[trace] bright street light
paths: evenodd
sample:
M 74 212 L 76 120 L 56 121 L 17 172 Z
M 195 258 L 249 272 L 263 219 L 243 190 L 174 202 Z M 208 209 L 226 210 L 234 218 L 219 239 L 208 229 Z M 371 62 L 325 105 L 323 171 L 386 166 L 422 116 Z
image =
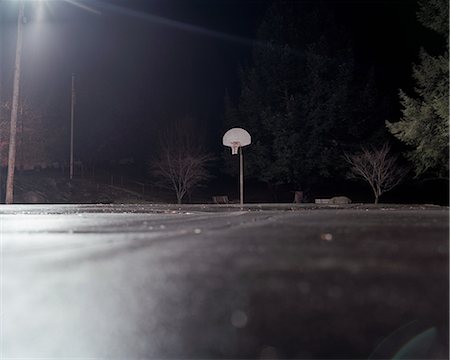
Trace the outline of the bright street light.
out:
M 11 108 L 10 133 L 9 144 L 8 163 L 5 204 L 13 204 L 14 177 L 15 173 L 16 146 L 17 130 L 17 124 L 20 90 L 21 62 L 23 43 L 23 26 L 26 19 L 24 13 L 24 0 L 17 0 L 19 8 L 18 16 L 17 33 L 15 61 L 14 71 L 13 94 Z M 72 94 L 71 117 L 71 127 L 70 180 L 73 176 L 73 131 L 74 97 L 74 75 L 72 75 Z M 36 20 L 39 22 L 43 21 L 45 0 L 32 0 L 31 2 L 37 3 L 36 16 Z M 74 0 L 62 0 L 68 3 L 99 15 L 101 13 L 96 10 L 81 4 Z
M 24 0 L 18 0 L 19 12 L 18 10 L 17 33 L 15 61 L 13 83 L 13 94 L 11 108 L 10 131 L 9 140 L 8 163 L 5 204 L 13 204 L 14 179 L 15 173 L 16 147 L 18 110 L 19 104 L 20 92 L 21 62 L 23 43 L 23 26 L 25 21 L 24 8 Z M 42 21 L 44 10 L 44 0 L 37 0 L 38 4 L 37 15 L 37 20 Z
M 11 107 L 10 130 L 9 140 L 8 163 L 6 189 L 5 204 L 13 204 L 16 151 L 17 126 L 18 112 L 20 93 L 21 61 L 23 46 L 23 26 L 26 20 L 24 12 L 24 0 L 18 0 L 19 11 L 18 11 L 17 34 L 13 84 L 13 94 Z M 42 21 L 44 13 L 44 0 L 37 0 L 37 13 L 36 17 L 37 21 Z

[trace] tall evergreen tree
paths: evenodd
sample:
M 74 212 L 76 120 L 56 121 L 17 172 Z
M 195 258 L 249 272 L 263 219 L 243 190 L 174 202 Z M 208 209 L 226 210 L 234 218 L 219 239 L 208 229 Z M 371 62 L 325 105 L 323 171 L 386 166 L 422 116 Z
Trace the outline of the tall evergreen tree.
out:
M 413 76 L 415 83 L 414 94 L 410 96 L 400 89 L 400 101 L 403 108 L 401 121 L 392 123 L 387 121 L 387 127 L 393 135 L 412 148 L 408 155 L 409 159 L 413 162 L 416 174 L 432 173 L 439 176 L 448 177 L 449 163 L 448 151 L 449 147 L 449 73 L 448 34 L 448 19 L 449 5 L 447 0 L 428 0 L 420 2 L 420 9 L 418 13 L 418 20 L 426 27 L 446 38 L 445 50 L 442 55 L 432 56 L 422 49 L 419 56 L 419 63 L 413 67 Z
M 289 184 L 298 188 L 308 189 L 324 179 L 337 177 L 344 174 L 345 164 L 342 158 L 343 150 L 352 150 L 368 135 L 364 129 L 374 118 L 368 115 L 374 108 L 375 95 L 371 90 L 371 76 L 365 76 L 362 80 L 356 77 L 352 49 L 341 29 L 337 26 L 332 12 L 316 4 L 294 3 L 274 3 L 269 10 L 258 31 L 258 44 L 254 50 L 252 66 L 241 72 L 241 96 L 236 110 L 227 99 L 226 120 L 227 127 L 238 126 L 244 127 L 251 133 L 253 142 L 246 153 L 246 174 L 272 185 Z

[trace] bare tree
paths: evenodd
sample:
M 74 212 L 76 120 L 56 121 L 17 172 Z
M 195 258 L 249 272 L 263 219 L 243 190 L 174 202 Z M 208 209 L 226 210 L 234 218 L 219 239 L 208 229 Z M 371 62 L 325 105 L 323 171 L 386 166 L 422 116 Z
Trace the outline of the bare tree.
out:
M 150 169 L 151 174 L 160 179 L 159 185 L 175 191 L 178 204 L 181 204 L 185 195 L 190 193 L 195 187 L 199 185 L 210 177 L 207 166 L 213 159 L 211 155 L 205 152 L 201 144 L 201 140 L 190 127 L 177 122 L 170 130 L 167 130 L 165 136 L 160 139 L 160 149 L 158 157 L 152 163 Z
M 388 144 L 384 144 L 381 148 L 377 149 L 373 148 L 369 149 L 363 147 L 360 153 L 352 155 L 344 154 L 344 158 L 351 166 L 350 173 L 348 174 L 348 178 L 362 179 L 368 182 L 373 191 L 375 199 L 374 203 L 378 204 L 379 198 L 382 194 L 392 189 L 402 181 L 407 172 L 405 169 L 397 165 L 397 156 L 395 156 L 390 154 L 390 147 Z

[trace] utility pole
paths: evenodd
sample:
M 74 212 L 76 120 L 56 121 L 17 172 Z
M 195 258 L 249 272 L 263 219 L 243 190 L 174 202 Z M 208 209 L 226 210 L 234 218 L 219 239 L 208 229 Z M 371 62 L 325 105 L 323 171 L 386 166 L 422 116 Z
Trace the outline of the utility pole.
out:
M 2 46 L 4 42 L 3 40 L 3 36 L 4 32 L 3 27 L 4 22 L 3 17 L 2 3 L 0 3 L 0 123 L 3 119 L 3 111 L 2 107 L 3 103 L 3 76 L 2 78 L 3 71 L 2 66 L 3 60 L 2 56 L 3 52 Z M 3 181 L 2 177 L 3 175 L 2 160 L 1 162 L 2 158 L 1 147 L 0 150 L 0 202 L 2 201 L 3 197 Z
M 71 115 L 70 136 L 70 180 L 74 179 L 73 178 L 74 172 L 74 117 L 75 95 L 75 74 L 72 74 L 71 96 Z
M 17 32 L 15 64 L 13 88 L 13 93 L 11 114 L 9 143 L 8 164 L 6 191 L 6 195 L 5 204 L 13 204 L 13 198 L 14 176 L 15 168 L 17 122 L 20 87 L 22 46 L 24 11 L 24 5 L 23 1 L 19 1 L 19 8 Z

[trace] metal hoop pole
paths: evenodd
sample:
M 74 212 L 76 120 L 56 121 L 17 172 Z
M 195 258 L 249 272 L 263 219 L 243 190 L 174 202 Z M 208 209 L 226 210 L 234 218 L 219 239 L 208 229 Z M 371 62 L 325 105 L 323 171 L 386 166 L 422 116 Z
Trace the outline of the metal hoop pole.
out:
M 243 206 L 244 198 L 244 188 L 243 183 L 244 179 L 243 172 L 243 154 L 242 147 L 239 147 L 240 163 L 240 205 Z

